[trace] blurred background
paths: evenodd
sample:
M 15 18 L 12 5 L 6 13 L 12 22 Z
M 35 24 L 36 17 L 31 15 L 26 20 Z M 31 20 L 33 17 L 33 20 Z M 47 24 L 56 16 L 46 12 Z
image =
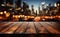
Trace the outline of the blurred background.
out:
M 60 8 L 60 0 L 0 0 L 0 21 L 60 21 L 60 10 L 59 12 Z

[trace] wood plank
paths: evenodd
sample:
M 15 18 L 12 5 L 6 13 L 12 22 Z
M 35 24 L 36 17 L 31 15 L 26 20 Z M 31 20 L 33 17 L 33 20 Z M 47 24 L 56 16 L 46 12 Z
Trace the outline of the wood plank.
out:
M 60 24 L 55 22 L 44 22 L 54 28 L 60 32 Z
M 48 33 L 46 29 L 38 22 L 34 22 L 36 27 L 37 32 L 40 33 Z
M 4 29 L 10 26 L 10 24 L 13 24 L 9 22 L 9 23 L 4 24 L 1 26 L 0 27 L 0 32 Z
M 48 33 L 48 32 L 56 34 L 60 34 L 60 32 L 52 26 L 56 26 L 57 24 L 58 23 L 52 22 L 5 22 L 4 24 L 4 21 L 2 25 L 2 22 L 0 28 L 0 33 L 9 33 L 7 34 L 16 33 L 21 33 L 25 34 L 38 33 Z M 58 25 L 59 25 L 60 24 L 58 24 Z M 48 31 L 47 32 L 47 30 L 48 30 Z
M 21 28 L 20 26 L 16 32 L 17 33 L 24 33 L 25 30 L 28 23 L 29 22 L 23 22 L 23 25 L 22 23 Z
M 36 33 L 35 26 L 34 28 L 34 23 L 33 22 L 29 22 L 27 31 L 25 32 L 29 34 L 32 33 Z
M 7 22 L 1 22 L 0 25 L 1 26 L 5 24 L 7 24 Z
M 13 23 L 11 22 L 7 22 L 9 23 L 0 24 L 0 28 L 1 27 L 8 26 L 6 25 Z
M 58 34 L 60 33 L 60 32 L 55 29 L 52 27 L 43 22 L 40 23 L 51 33 Z
M 13 22 L 13 24 L 12 24 L 8 27 L 1 31 L 3 33 L 5 33 L 7 31 L 16 24 L 18 23 Z M 9 25 L 9 24 L 8 23 L 8 25 Z
M 11 34 L 15 32 L 14 31 L 21 25 L 21 22 L 16 24 L 7 31 L 5 33 Z

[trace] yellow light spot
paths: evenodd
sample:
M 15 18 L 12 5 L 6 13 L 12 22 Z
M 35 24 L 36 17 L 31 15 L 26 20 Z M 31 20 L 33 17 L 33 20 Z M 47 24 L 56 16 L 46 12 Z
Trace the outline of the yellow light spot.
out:
M 3 12 L 0 12 L 0 14 L 3 14 Z
M 8 12 L 4 11 L 5 14 Z

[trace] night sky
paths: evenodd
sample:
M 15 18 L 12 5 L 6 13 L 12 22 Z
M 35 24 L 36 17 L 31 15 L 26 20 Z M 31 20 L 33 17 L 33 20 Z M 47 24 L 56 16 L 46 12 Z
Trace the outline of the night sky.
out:
M 44 2 L 45 2 L 45 6 L 46 8 L 47 4 L 51 3 L 52 5 L 56 2 L 60 0 L 22 0 L 22 2 L 25 1 L 29 6 L 31 10 L 31 6 L 33 3 L 35 10 L 38 10 L 39 5 L 40 7 L 41 9 L 41 3 Z

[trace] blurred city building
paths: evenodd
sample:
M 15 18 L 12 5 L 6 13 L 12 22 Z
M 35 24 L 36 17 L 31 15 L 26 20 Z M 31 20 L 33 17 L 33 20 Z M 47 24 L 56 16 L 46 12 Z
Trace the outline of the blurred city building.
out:
M 31 5 L 31 15 L 34 15 L 35 11 L 34 13 L 34 5 Z
M 24 2 L 22 2 L 22 0 L 2 0 L 2 1 L 0 1 L 0 16 L 4 17 L 4 18 L 7 18 L 7 20 L 11 20 L 14 17 L 16 16 L 16 18 L 22 19 L 20 18 L 20 15 L 24 15 L 26 21 L 26 17 L 28 18 L 28 16 L 31 16 L 32 17 L 32 16 L 56 16 L 57 17 L 58 15 L 60 15 L 60 1 L 56 1 L 55 3 L 51 4 L 51 3 L 47 3 L 47 6 L 46 6 L 46 2 L 45 1 L 43 1 L 40 3 L 41 5 L 36 8 L 36 9 L 34 4 L 29 5 L 27 2 L 24 1 Z M 31 6 L 31 9 L 30 9 L 30 6 Z M 58 17 L 59 19 L 60 17 Z M 32 20 L 31 18 L 30 20 Z M 21 3 L 23 3 L 21 4 Z M 40 7 L 40 6 L 42 6 Z M 41 9 L 43 9 L 41 10 Z M 14 16 L 14 15 L 16 15 Z M 23 4 L 23 5 L 22 4 Z M 22 6 L 21 5 L 22 5 Z M 38 9 L 37 8 L 38 8 Z M 26 17 L 25 17 L 26 16 Z M 1 18 L 1 17 L 0 17 Z M 29 17 L 30 18 L 30 17 Z M 44 17 L 43 17 L 44 18 Z M 48 18 L 48 17 L 47 17 Z M 43 20 L 44 20 L 44 19 Z
M 30 8 L 29 10 L 29 5 L 25 2 L 23 2 L 23 14 L 26 15 L 30 15 L 31 13 Z

